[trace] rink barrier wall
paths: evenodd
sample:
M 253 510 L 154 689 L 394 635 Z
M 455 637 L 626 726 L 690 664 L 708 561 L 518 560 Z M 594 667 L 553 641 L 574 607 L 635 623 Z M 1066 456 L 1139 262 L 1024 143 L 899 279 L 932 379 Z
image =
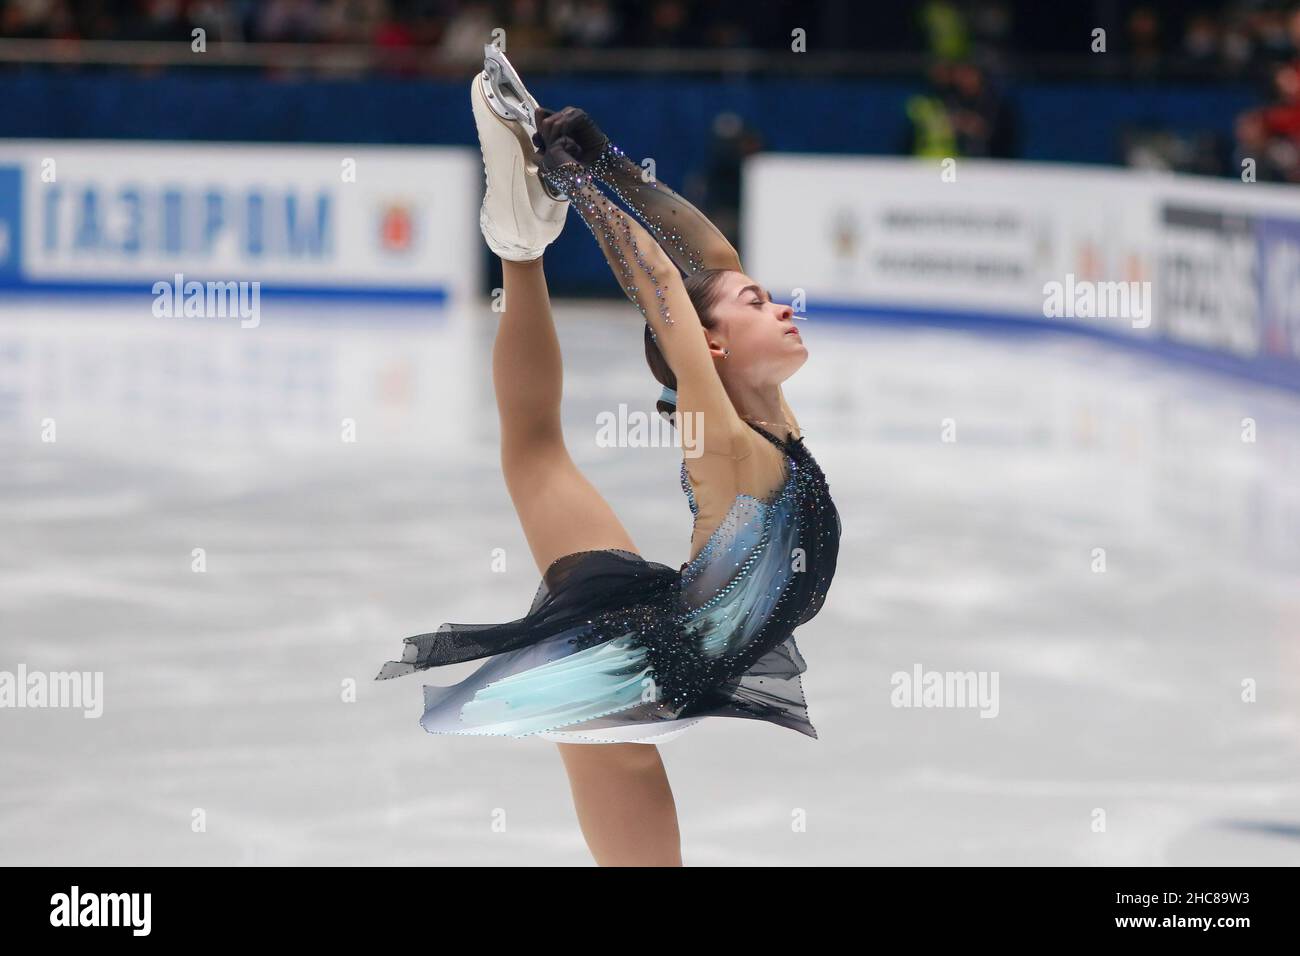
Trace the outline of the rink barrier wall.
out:
M 1082 333 L 1273 384 L 1300 389 L 1300 191 L 1281 186 L 1068 165 L 959 160 L 946 179 L 939 160 L 766 155 L 749 159 L 744 180 L 744 247 L 746 267 L 780 298 L 802 290 L 806 314 L 831 318 Z M 1134 291 L 1130 313 L 1093 309 L 1071 293 L 1120 282 Z M 1079 314 L 1048 313 L 1047 307 L 1068 300 Z
M 155 283 L 257 282 L 261 296 L 358 298 L 442 305 L 481 294 L 483 262 L 477 219 L 482 173 L 478 151 L 460 148 L 322 146 L 284 147 L 253 144 L 102 143 L 57 141 L 0 142 L 0 290 L 61 294 L 152 294 Z

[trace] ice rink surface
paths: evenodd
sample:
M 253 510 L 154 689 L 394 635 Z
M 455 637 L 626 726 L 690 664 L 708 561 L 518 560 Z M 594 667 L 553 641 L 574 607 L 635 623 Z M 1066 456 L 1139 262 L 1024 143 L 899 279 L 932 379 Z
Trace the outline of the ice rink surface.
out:
M 266 305 L 256 330 L 229 320 L 152 318 L 145 303 L 15 301 L 0 309 L 0 670 L 103 672 L 103 716 L 48 709 L 0 710 L 0 864 L 588 864 L 556 748 L 545 741 L 430 736 L 419 727 L 422 683 L 449 683 L 471 667 L 372 681 L 406 636 L 451 622 L 501 622 L 524 614 L 539 581 L 499 475 L 489 364 L 493 313 Z M 803 326 L 813 358 L 786 390 L 840 508 L 844 529 L 839 572 L 822 614 L 799 632 L 810 710 L 821 740 L 750 721 L 708 721 L 661 747 L 678 801 L 687 864 L 1171 864 L 1300 864 L 1300 398 L 1074 336 L 1001 334 L 818 321 Z M 566 358 L 566 432 L 574 456 L 612 503 L 645 556 L 675 566 L 686 559 L 691 514 L 678 485 L 678 449 L 597 447 L 599 412 L 651 412 L 658 389 L 643 366 L 640 321 L 626 304 L 557 303 Z M 891 677 L 917 669 L 998 674 L 998 709 L 893 707 Z

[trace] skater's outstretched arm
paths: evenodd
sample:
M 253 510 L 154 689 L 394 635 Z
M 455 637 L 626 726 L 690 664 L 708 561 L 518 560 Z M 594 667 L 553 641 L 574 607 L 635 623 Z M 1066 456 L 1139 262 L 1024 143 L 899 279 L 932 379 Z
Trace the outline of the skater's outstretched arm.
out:
M 557 114 L 546 110 L 539 110 L 538 120 L 540 128 L 563 128 L 581 152 L 579 161 L 592 175 L 609 189 L 648 229 L 684 274 L 691 275 L 705 269 L 743 270 L 737 252 L 726 237 L 699 209 L 626 156 L 583 111 L 570 107 Z M 538 142 L 539 149 L 545 149 L 544 142 Z
M 723 269 L 743 272 L 737 251 L 715 225 L 697 208 L 661 181 L 647 177 L 641 167 L 633 162 L 613 143 L 606 141 L 597 157 L 588 167 L 591 173 L 606 186 L 640 219 L 681 271 L 688 275 L 706 269 Z M 798 433 L 797 421 L 781 390 L 781 404 L 786 422 Z
M 677 408 L 684 413 L 700 413 L 705 451 L 740 457 L 749 452 L 750 430 L 738 416 L 714 366 L 713 353 L 705 331 L 692 305 L 674 260 L 650 232 L 600 190 L 589 171 L 577 159 L 583 148 L 543 120 L 542 135 L 548 141 L 542 174 L 551 185 L 570 197 L 571 207 L 586 222 L 626 295 L 644 315 L 677 379 Z
M 698 209 L 660 180 L 652 177 L 611 142 L 607 142 L 589 168 L 592 174 L 610 189 L 621 202 L 635 214 L 658 241 L 681 271 L 689 275 L 705 269 L 721 269 L 743 271 L 737 252 L 720 230 Z
M 737 251 L 717 227 L 697 208 L 661 181 L 646 175 L 644 170 L 630 159 L 582 112 L 569 109 L 570 119 L 565 122 L 582 152 L 581 163 L 593 177 L 608 188 L 647 228 L 679 269 L 688 276 L 705 269 L 725 269 L 743 272 Z M 781 404 L 786 422 L 799 434 L 797 420 L 781 392 Z M 543 109 L 538 116 L 542 122 L 557 115 Z
M 649 176 L 606 137 L 594 160 L 586 165 L 592 175 L 605 185 L 640 219 L 681 271 L 688 275 L 706 269 L 724 269 L 743 272 L 738 253 L 718 228 L 697 208 L 661 181 Z M 781 403 L 785 421 L 798 433 L 798 424 L 781 390 Z

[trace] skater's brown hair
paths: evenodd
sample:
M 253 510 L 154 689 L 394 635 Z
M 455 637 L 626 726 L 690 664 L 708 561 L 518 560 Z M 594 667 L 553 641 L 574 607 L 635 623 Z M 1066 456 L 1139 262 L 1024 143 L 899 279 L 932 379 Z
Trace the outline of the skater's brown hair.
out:
M 684 287 L 701 324 L 706 330 L 715 327 L 711 312 L 720 292 L 719 286 L 723 277 L 732 269 L 705 269 L 684 278 Z M 644 331 L 644 341 L 646 361 L 655 379 L 675 393 L 678 380 L 655 340 L 651 326 L 647 321 Z M 656 403 L 656 410 L 670 421 L 676 406 L 665 394 Z

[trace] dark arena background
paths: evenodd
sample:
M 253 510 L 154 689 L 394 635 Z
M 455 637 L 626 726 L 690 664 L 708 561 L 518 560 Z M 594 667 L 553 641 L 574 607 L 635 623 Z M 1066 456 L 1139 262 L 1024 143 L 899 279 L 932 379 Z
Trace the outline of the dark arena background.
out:
M 714 721 L 661 748 L 676 792 L 686 862 L 698 866 L 1291 867 L 1300 860 L 1300 4 L 1288 2 L 795 2 L 342 0 L 0 0 L 0 863 L 23 867 L 588 865 L 556 748 L 535 740 L 429 736 L 418 726 L 421 681 L 374 682 L 401 639 L 449 621 L 507 621 L 524 613 L 539 581 L 501 476 L 490 368 L 500 270 L 477 230 L 484 173 L 467 91 L 488 43 L 503 48 L 544 106 L 581 105 L 634 158 L 718 222 L 775 299 L 794 305 L 811 359 L 785 387 L 844 517 L 839 571 L 823 611 L 799 632 L 817 741 L 752 720 Z M 690 514 L 677 482 L 681 453 L 655 424 L 658 387 L 644 367 L 641 318 L 622 297 L 588 231 L 573 217 L 545 260 L 565 357 L 565 435 L 575 460 L 609 500 L 645 555 L 675 567 L 686 559 Z M 1142 915 L 1109 896 L 1093 916 Z M 630 423 L 618 448 L 601 439 L 608 422 Z M 1183 915 L 1233 916 L 1233 907 L 1201 907 Z

